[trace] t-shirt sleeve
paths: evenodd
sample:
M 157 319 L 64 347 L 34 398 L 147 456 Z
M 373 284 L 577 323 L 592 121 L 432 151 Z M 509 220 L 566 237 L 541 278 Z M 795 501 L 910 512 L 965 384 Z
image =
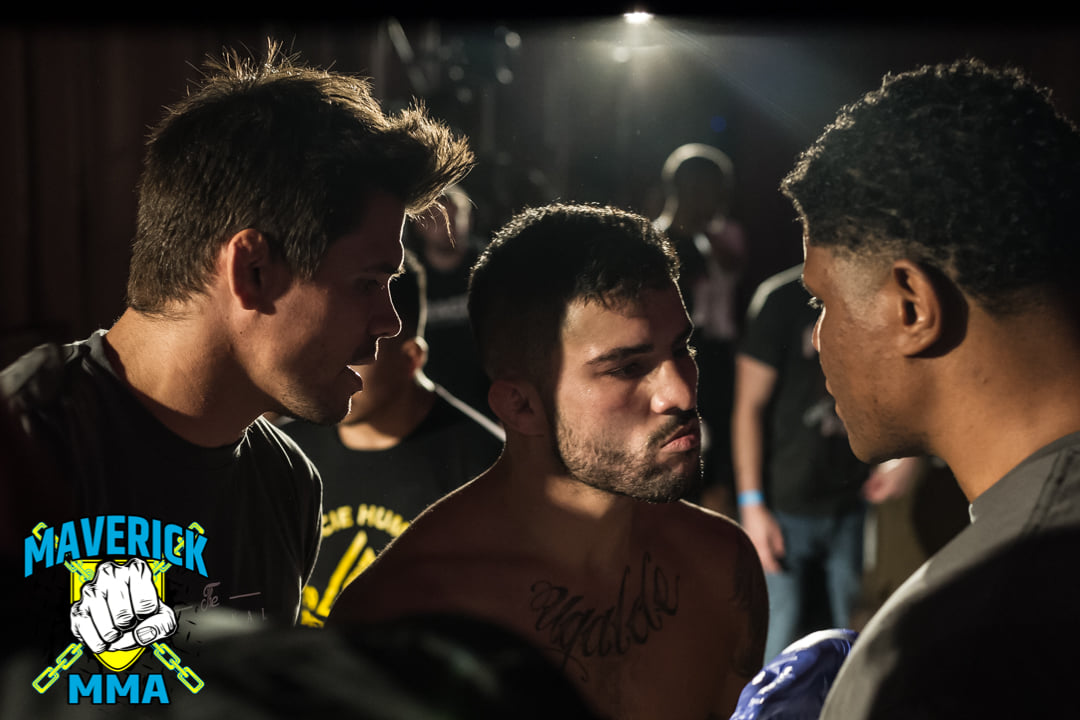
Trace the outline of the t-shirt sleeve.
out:
M 322 505 L 323 489 L 321 477 L 315 464 L 301 451 L 303 462 L 299 464 L 302 469 L 301 476 L 297 479 L 307 491 L 303 506 L 305 517 L 305 525 L 302 529 L 304 544 L 302 578 L 304 585 L 309 581 L 315 565 L 321 542 Z
M 303 584 L 307 584 L 313 572 L 321 544 L 322 500 L 322 494 L 323 488 L 321 478 L 317 469 L 312 463 L 311 470 L 312 501 L 309 510 L 311 522 L 308 532 L 308 541 L 304 564 Z
M 790 322 L 790 306 L 786 310 L 782 301 L 783 293 L 789 290 L 788 284 L 777 287 L 760 287 L 750 303 L 744 335 L 739 346 L 739 352 L 749 356 L 774 368 L 780 368 L 783 362 L 783 350 L 787 342 L 784 331 L 784 322 Z
M 261 417 L 258 422 L 264 427 L 264 431 L 275 437 L 277 442 L 288 458 L 288 465 L 292 478 L 291 482 L 296 491 L 297 506 L 293 508 L 299 523 L 293 536 L 301 544 L 296 555 L 302 565 L 300 569 L 302 582 L 306 584 L 314 568 L 321 541 L 322 507 L 323 486 L 321 476 L 315 464 L 291 435 Z

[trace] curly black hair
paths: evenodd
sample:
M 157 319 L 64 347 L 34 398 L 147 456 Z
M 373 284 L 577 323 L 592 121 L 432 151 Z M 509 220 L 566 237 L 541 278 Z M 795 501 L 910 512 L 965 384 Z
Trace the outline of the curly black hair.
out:
M 1080 136 L 1075 125 L 1055 109 L 1048 90 L 1036 86 L 1015 68 L 993 69 L 971 58 L 885 77 L 881 87 L 843 109 L 818 140 L 803 153 L 795 169 L 782 181 L 781 191 L 792 200 L 804 226 L 807 241 L 813 245 L 844 249 L 858 256 L 907 257 L 946 273 L 962 290 L 992 312 L 1007 312 L 1016 293 L 1030 288 L 1068 288 L 1079 263 L 1074 215 L 1080 204 Z

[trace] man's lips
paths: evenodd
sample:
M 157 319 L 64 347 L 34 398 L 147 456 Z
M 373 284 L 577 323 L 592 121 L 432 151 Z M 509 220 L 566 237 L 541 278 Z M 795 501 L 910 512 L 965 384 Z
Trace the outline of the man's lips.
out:
M 348 374 L 351 375 L 358 387 L 354 392 L 359 392 L 363 390 L 363 378 L 353 365 L 348 365 L 345 369 Z
M 672 452 L 684 452 L 692 450 L 700 446 L 700 435 L 701 437 L 700 425 L 698 421 L 695 421 L 683 426 L 670 436 L 664 443 L 660 449 Z
M 351 372 L 357 375 L 358 379 L 360 377 L 359 372 L 360 367 L 372 364 L 375 360 L 375 356 L 373 352 L 372 354 L 361 356 L 349 362 L 346 367 Z

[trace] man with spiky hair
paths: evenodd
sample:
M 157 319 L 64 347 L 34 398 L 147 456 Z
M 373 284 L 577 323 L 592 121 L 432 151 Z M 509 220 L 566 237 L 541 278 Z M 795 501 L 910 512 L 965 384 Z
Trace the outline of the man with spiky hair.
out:
M 945 460 L 970 503 L 971 524 L 907 580 L 867 625 L 828 695 L 822 718 L 1054 717 L 1075 703 L 1065 673 L 1075 666 L 1080 585 L 1073 572 L 1080 539 L 1080 299 L 1075 278 L 1080 267 L 1075 215 L 1080 203 L 1080 131 L 1055 109 L 1048 93 L 1013 69 L 992 69 L 973 59 L 887 76 L 879 89 L 844 109 L 782 184 L 804 224 L 804 283 L 820 307 L 813 341 L 855 454 L 867 463 L 925 453 Z
M 319 544 L 321 487 L 317 471 L 291 440 L 261 416 L 269 411 L 331 424 L 343 418 L 363 382 L 352 368 L 374 359 L 377 341 L 400 331 L 388 286 L 402 266 L 401 231 L 405 215 L 422 212 L 474 163 L 468 144 L 416 106 L 393 116 L 383 113 L 366 79 L 309 67 L 271 42 L 265 58 L 250 58 L 231 52 L 211 64 L 198 86 L 170 110 L 150 134 L 138 194 L 138 219 L 128 286 L 128 307 L 112 327 L 77 343 L 36 347 L 0 375 L 1 391 L 37 443 L 48 450 L 71 496 L 41 498 L 43 516 L 51 503 L 66 503 L 75 519 L 124 516 L 172 524 L 187 531 L 187 553 L 197 553 L 202 565 L 172 566 L 165 575 L 164 602 L 176 609 L 177 638 L 188 637 L 202 610 L 227 606 L 250 617 L 290 624 L 297 619 L 302 587 L 313 565 Z M 107 578 L 95 577 L 71 611 L 74 637 L 95 653 L 147 645 L 171 634 L 167 622 L 148 623 L 138 607 L 119 607 L 128 590 L 109 592 Z M 67 584 L 67 570 L 59 563 L 41 571 Z M 39 518 L 26 517 L 28 534 Z M 141 657 L 160 670 L 148 652 Z
M 413 522 L 344 592 L 328 619 L 328 627 L 431 613 L 468 614 L 512 630 L 551 657 L 602 718 L 694 720 L 729 717 L 741 688 L 760 669 L 768 614 L 762 571 L 752 544 L 732 520 L 681 500 L 700 482 L 700 425 L 696 402 L 697 370 L 690 342 L 692 327 L 678 289 L 678 259 L 669 241 L 646 218 L 614 208 L 559 204 L 523 211 L 498 232 L 475 265 L 470 280 L 468 307 L 481 358 L 492 382 L 488 401 L 507 432 L 504 452 L 489 471 L 439 501 Z

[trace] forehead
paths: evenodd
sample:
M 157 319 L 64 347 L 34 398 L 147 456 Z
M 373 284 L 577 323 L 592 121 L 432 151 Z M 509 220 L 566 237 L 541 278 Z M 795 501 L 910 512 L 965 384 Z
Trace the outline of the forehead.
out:
M 880 256 L 856 256 L 844 250 L 804 243 L 803 284 L 811 294 L 836 306 L 840 303 L 850 305 L 853 309 L 861 312 L 868 309 L 868 303 L 879 297 L 889 278 L 892 264 L 887 258 Z
M 822 247 L 811 245 L 804 239 L 803 246 L 804 250 L 803 283 L 811 290 L 819 284 L 824 282 L 827 276 L 831 274 L 831 269 L 834 259 L 831 252 Z
M 392 275 L 398 273 L 403 263 L 403 250 L 401 238 L 406 209 L 401 201 L 386 193 L 376 193 L 369 200 L 361 222 L 353 229 L 332 243 L 320 269 L 334 269 L 335 265 L 341 264 L 350 271 Z
M 673 284 L 663 289 L 647 289 L 636 299 L 614 299 L 606 303 L 595 300 L 575 300 L 568 306 L 562 328 L 562 343 L 565 354 L 582 354 L 593 358 L 618 347 L 634 347 L 646 344 L 665 344 L 685 333 L 689 325 L 689 319 L 677 287 Z

